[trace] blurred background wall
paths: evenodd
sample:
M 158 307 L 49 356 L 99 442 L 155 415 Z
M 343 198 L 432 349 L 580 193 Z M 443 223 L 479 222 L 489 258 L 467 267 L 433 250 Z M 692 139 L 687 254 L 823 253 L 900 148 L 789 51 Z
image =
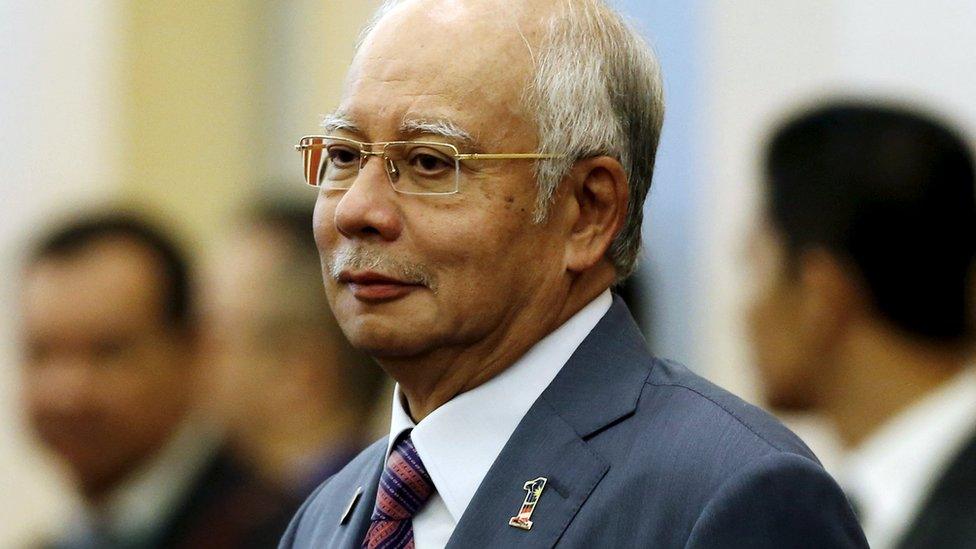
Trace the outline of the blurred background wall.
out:
M 319 119 L 335 102 L 360 29 L 379 2 L 362 0 L 264 2 L 255 0 L 209 2 L 93 0 L 88 2 L 0 0 L 0 174 L 0 305 L 5 313 L 0 315 L 0 547 L 17 547 L 64 518 L 74 502 L 67 495 L 62 474 L 26 436 L 18 400 L 17 298 L 18 268 L 26 241 L 43 226 L 78 209 L 108 203 L 144 211 L 174 227 L 192 249 L 203 252 L 242 203 L 263 188 L 275 193 L 302 194 L 305 190 L 294 177 L 297 158 L 291 147 L 300 135 L 315 131 Z
M 104 200 L 121 185 L 121 155 L 124 118 L 122 114 L 121 13 L 115 2 L 95 0 L 80 10 L 68 2 L 39 3 L 0 1 L 0 169 L 3 179 L 0 191 L 0 304 L 4 313 L 0 315 L 0 494 L 0 547 L 17 547 L 29 533 L 50 523 L 62 514 L 67 504 L 56 473 L 24 436 L 17 391 L 18 357 L 15 342 L 19 247 L 44 218 L 74 207 Z
M 748 273 L 743 267 L 744 246 L 756 217 L 759 193 L 756 151 L 767 129 L 778 117 L 824 95 L 869 93 L 915 103 L 944 114 L 972 136 L 976 127 L 976 106 L 971 99 L 976 90 L 976 64 L 970 52 L 976 51 L 976 35 L 970 31 L 976 19 L 976 3 L 960 0 L 936 0 L 923 5 L 907 0 L 824 1 L 792 0 L 778 1 L 750 0 L 710 2 L 702 23 L 705 27 L 704 84 L 708 90 L 703 113 L 702 200 L 693 215 L 701 229 L 700 269 L 696 272 L 702 304 L 703 361 L 719 383 L 748 396 L 753 385 L 747 373 L 749 359 L 740 311 L 749 284 Z
M 0 220 L 0 412 L 0 547 L 16 546 L 60 519 L 71 505 L 56 466 L 44 459 L 25 434 L 17 396 L 16 295 L 20 255 L 25 241 L 50 219 L 106 201 L 140 209 L 175 225 L 191 248 L 204 252 L 237 207 L 256 192 L 315 197 L 302 188 L 293 142 L 316 129 L 320 116 L 335 105 L 359 29 L 379 2 L 375 0 L 227 0 L 219 2 L 91 0 L 87 2 L 0 0 Z M 750 287 L 742 256 L 756 215 L 758 192 L 755 153 L 765 128 L 785 111 L 825 93 L 869 91 L 916 101 L 946 113 L 971 132 L 976 128 L 976 68 L 970 52 L 976 51 L 976 3 L 960 0 L 910 1 L 718 0 L 714 1 L 620 0 L 615 3 L 632 16 L 662 57 L 669 106 L 654 189 L 648 205 L 647 250 L 638 280 L 647 308 L 641 312 L 652 345 L 663 355 L 677 358 L 750 400 L 756 395 L 740 309 Z M 829 462 L 829 442 L 819 447 Z

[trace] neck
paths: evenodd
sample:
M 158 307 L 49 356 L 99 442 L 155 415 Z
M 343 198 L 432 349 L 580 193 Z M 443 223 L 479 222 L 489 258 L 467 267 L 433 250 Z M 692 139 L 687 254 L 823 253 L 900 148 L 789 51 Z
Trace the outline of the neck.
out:
M 613 283 L 613 270 L 608 273 L 602 271 L 580 275 L 571 280 L 566 291 L 546 294 L 539 292 L 535 295 L 535 301 L 517 309 L 493 332 L 473 345 L 460 349 L 452 348 L 438 349 L 419 357 L 400 359 L 385 359 L 379 362 L 397 381 L 406 399 L 410 414 L 415 422 L 419 422 L 432 412 L 458 395 L 478 387 L 507 369 L 539 341 L 559 327 Z
M 844 345 L 837 370 L 837 379 L 833 380 L 825 397 L 824 412 L 835 424 L 843 446 L 848 449 L 858 446 L 887 422 L 950 379 L 965 366 L 966 354 L 959 349 L 912 339 L 887 329 L 856 330 Z

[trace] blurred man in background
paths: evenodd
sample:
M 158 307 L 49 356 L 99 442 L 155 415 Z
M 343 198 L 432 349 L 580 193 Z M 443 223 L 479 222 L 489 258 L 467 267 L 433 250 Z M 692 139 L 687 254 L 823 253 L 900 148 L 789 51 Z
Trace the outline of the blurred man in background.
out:
M 248 214 L 231 234 L 211 273 L 208 304 L 220 407 L 237 450 L 269 480 L 285 490 L 296 508 L 316 486 L 340 469 L 377 435 L 363 419 L 373 414 L 384 374 L 370 358 L 351 348 L 332 317 L 322 284 L 320 262 L 311 231 L 312 207 L 266 203 Z
M 976 231 L 973 160 L 964 139 L 937 121 L 909 111 L 868 104 L 840 103 L 822 107 L 789 121 L 774 133 L 764 159 L 767 190 L 766 224 L 755 249 L 761 290 L 752 309 L 753 334 L 766 398 L 775 410 L 823 413 L 834 425 L 847 452 L 839 477 L 858 511 L 871 547 L 976 547 L 976 372 L 970 365 L 974 330 L 973 265 Z
M 76 481 L 86 508 L 54 546 L 75 548 L 212 547 L 267 547 L 283 529 L 269 494 L 227 457 L 219 438 L 195 412 L 199 369 L 190 272 L 183 254 L 163 233 L 132 216 L 109 214 L 66 225 L 40 243 L 31 256 L 25 271 L 22 305 L 25 359 L 24 394 L 29 421 L 41 440 L 68 465 Z

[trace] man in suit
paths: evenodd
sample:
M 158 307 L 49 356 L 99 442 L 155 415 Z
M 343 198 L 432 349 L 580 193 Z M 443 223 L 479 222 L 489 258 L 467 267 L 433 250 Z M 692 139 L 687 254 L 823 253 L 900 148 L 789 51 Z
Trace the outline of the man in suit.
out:
M 935 118 L 902 108 L 864 102 L 834 102 L 797 115 L 773 132 L 765 157 L 767 200 L 764 228 L 755 244 L 759 286 L 752 312 L 753 337 L 767 400 L 777 410 L 818 413 L 836 426 L 845 453 L 838 477 L 855 504 L 872 547 L 976 547 L 976 370 L 971 366 L 974 329 L 974 254 L 976 250 L 976 208 L 973 158 L 964 138 Z
M 294 500 L 293 512 L 322 481 L 339 471 L 371 441 L 374 434 L 363 428 L 362 417 L 373 413 L 386 376 L 370 358 L 350 347 L 337 325 L 322 291 L 321 266 L 311 231 L 312 205 L 260 202 L 242 214 L 237 223 L 231 224 L 210 270 L 205 295 L 208 322 L 207 337 L 215 383 L 212 399 L 228 426 L 229 437 L 237 453 L 258 472 Z
M 608 288 L 632 273 L 640 247 L 641 211 L 650 182 L 664 107 L 657 64 L 643 40 L 601 1 L 408 1 L 388 3 L 366 36 L 354 60 L 341 104 L 325 121 L 325 135 L 300 140 L 307 182 L 320 187 L 313 224 L 330 304 L 350 342 L 372 354 L 396 381 L 390 438 L 375 443 L 314 493 L 290 524 L 281 547 L 757 547 L 861 547 L 865 543 L 844 496 L 803 443 L 768 416 L 673 363 L 651 358 L 627 308 Z
M 77 219 L 59 228 L 38 243 L 25 268 L 22 307 L 25 360 L 23 393 L 29 422 L 42 442 L 66 463 L 76 482 L 85 507 L 52 544 L 63 548 L 265 547 L 282 533 L 288 520 L 276 497 L 229 457 L 216 431 L 196 412 L 196 380 L 201 368 L 196 353 L 196 328 L 190 272 L 184 255 L 166 234 L 134 216 L 114 213 Z

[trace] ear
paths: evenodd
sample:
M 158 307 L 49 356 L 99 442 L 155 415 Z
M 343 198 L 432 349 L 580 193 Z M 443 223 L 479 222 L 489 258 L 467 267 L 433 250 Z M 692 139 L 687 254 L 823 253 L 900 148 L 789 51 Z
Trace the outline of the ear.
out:
M 799 259 L 799 280 L 802 291 L 799 304 L 804 326 L 809 327 L 809 334 L 816 334 L 817 338 L 839 336 L 846 332 L 850 321 L 863 312 L 866 302 L 860 290 L 861 286 L 855 271 L 835 254 L 823 249 L 814 249 L 803 252 Z
M 566 190 L 571 213 L 566 252 L 566 268 L 572 272 L 582 272 L 599 263 L 605 256 L 611 244 L 624 225 L 627 213 L 629 194 L 627 176 L 619 161 L 606 155 L 577 161 L 568 177 L 571 187 Z

